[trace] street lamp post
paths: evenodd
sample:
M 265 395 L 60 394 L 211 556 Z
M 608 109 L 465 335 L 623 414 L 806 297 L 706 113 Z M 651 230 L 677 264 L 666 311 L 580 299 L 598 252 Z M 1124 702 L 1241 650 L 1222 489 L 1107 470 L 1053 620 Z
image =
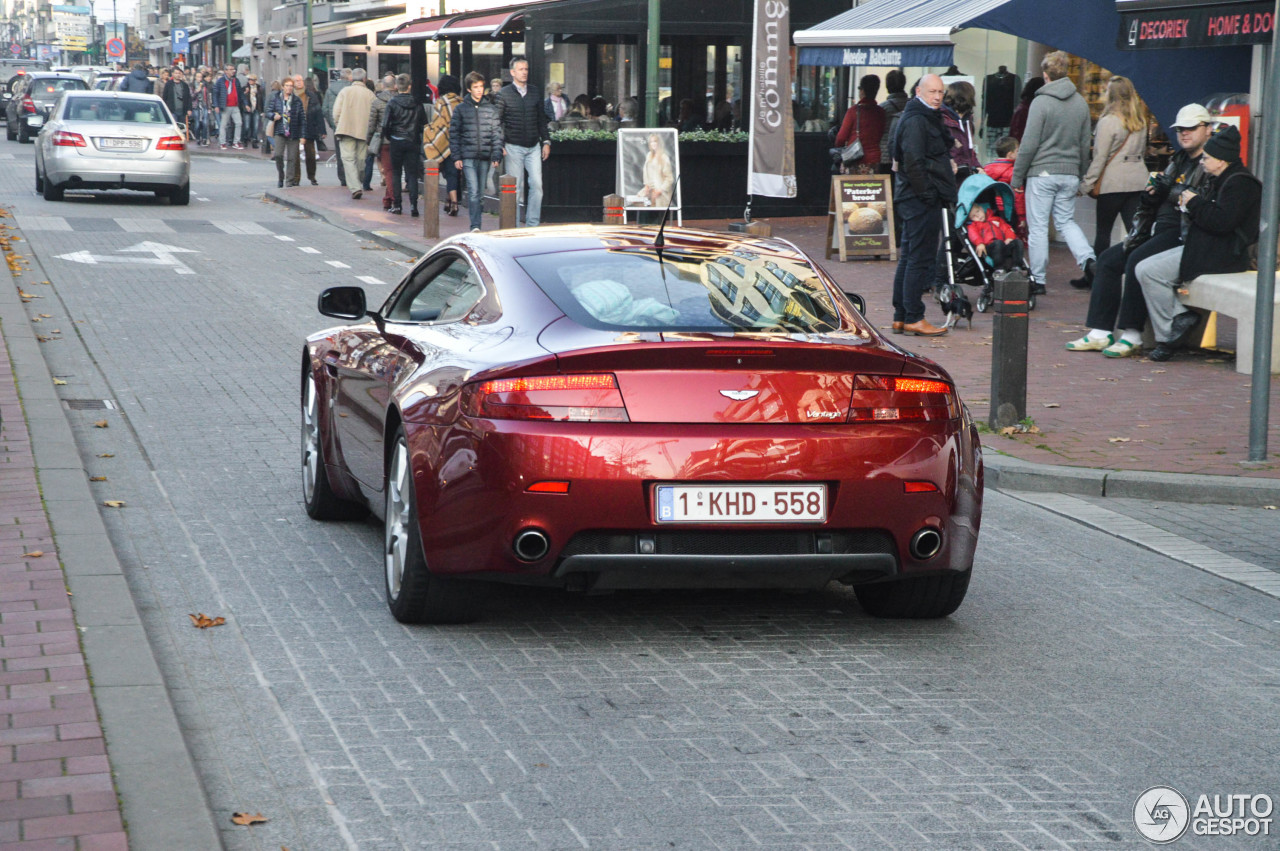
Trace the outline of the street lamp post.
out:
M 232 65 L 232 35 L 231 0 L 227 0 L 226 5 L 226 57 L 224 65 Z
M 307 38 L 306 45 L 306 58 L 304 68 L 304 73 L 309 76 L 315 64 L 314 61 L 313 38 L 314 38 L 313 27 L 312 0 L 306 0 L 305 7 L 305 14 Z

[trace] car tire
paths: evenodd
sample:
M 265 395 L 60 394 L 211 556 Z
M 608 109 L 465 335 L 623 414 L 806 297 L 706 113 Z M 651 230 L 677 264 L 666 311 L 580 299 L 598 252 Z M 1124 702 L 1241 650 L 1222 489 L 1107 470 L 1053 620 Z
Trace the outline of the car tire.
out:
M 38 166 L 35 171 L 35 191 L 38 193 L 43 193 L 45 181 L 40 172 Z
M 10 128 L 6 120 L 6 137 L 8 141 L 13 141 L 17 138 L 15 131 Z
M 410 456 L 403 428 L 398 428 L 393 442 L 384 491 L 386 502 L 386 529 L 384 537 L 384 574 L 387 603 L 395 619 L 402 623 L 460 624 L 476 620 L 480 614 L 481 587 L 478 583 L 438 576 L 429 570 L 422 548 Z
M 929 619 L 945 617 L 955 612 L 965 597 L 972 573 L 970 569 L 964 570 L 855 586 L 854 592 L 863 610 L 874 617 L 901 619 Z
M 332 488 L 328 474 L 319 424 L 319 398 L 314 378 L 308 370 L 302 393 L 302 419 L 301 428 L 303 487 L 304 506 L 309 517 L 316 520 L 341 520 L 362 519 L 368 512 L 363 506 L 340 498 Z
M 189 205 L 190 197 L 190 184 L 188 182 L 172 190 L 169 195 L 171 205 L 178 206 L 185 206 Z
M 55 202 L 63 200 L 64 192 L 63 188 L 47 177 L 43 181 L 42 193 L 45 200 Z

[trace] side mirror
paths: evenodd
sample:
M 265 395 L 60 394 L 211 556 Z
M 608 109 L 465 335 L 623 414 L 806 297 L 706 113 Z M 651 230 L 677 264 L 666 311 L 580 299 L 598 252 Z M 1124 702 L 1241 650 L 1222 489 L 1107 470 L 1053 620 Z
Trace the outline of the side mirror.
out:
M 325 289 L 319 296 L 317 306 L 319 312 L 323 315 L 340 319 L 355 320 L 363 319 L 367 314 L 365 294 L 362 288 L 354 286 L 342 286 Z
M 864 298 L 860 295 L 856 294 L 846 293 L 846 295 L 860 314 L 865 316 L 866 312 L 866 303 Z

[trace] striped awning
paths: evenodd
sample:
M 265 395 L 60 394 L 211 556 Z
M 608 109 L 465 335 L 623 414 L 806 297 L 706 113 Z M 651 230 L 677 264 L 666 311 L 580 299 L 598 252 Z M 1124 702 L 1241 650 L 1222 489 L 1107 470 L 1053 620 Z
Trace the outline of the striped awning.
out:
M 887 46 L 892 45 L 915 46 L 951 44 L 951 35 L 974 18 L 1003 5 L 1010 0 L 873 0 L 810 28 L 794 32 L 794 44 L 803 47 Z

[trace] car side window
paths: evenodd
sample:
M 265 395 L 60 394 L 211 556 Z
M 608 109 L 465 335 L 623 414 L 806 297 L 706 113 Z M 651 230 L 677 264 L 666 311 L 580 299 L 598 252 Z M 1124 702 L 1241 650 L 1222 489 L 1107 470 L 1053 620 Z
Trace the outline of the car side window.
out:
M 484 289 L 478 274 L 464 258 L 455 255 L 425 266 L 416 272 L 388 315 L 389 320 L 442 323 L 458 321 L 464 318 L 484 295 Z

